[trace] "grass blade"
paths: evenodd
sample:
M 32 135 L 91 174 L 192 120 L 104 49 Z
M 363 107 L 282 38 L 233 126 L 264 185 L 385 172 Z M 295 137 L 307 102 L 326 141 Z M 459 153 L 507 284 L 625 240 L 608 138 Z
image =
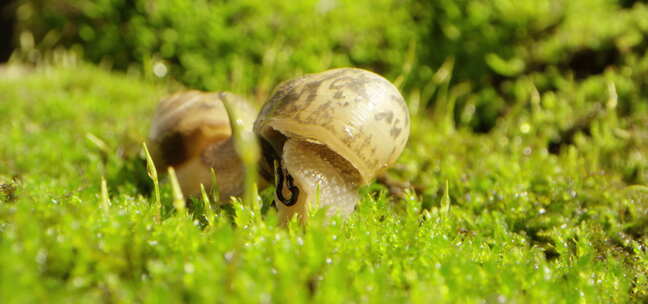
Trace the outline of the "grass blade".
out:
M 108 211 L 111 205 L 111 202 L 109 196 L 107 184 L 105 177 L 102 176 L 101 181 L 101 207 L 104 211 Z
M 216 203 L 220 203 L 220 190 L 218 185 L 216 173 L 214 169 L 215 168 L 210 168 L 211 182 L 211 197 L 215 204 Z
M 149 177 L 150 177 L 154 184 L 154 188 L 155 202 L 157 206 L 161 206 L 160 191 L 159 182 L 158 177 L 157 170 L 151 156 L 146 143 L 142 143 L 143 148 L 145 155 L 147 166 L 147 173 Z
M 142 144 L 146 160 L 147 166 L 147 175 L 153 180 L 155 201 L 154 202 L 157 209 L 158 209 L 156 213 L 158 217 L 158 222 L 162 220 L 163 214 L 162 215 L 163 210 L 161 202 L 159 181 L 156 167 L 153 161 L 148 148 L 144 141 Z
M 214 218 L 214 211 L 211 204 L 209 197 L 205 189 L 203 184 L 201 184 L 200 187 L 201 195 L 203 203 L 204 212 L 205 216 L 211 225 Z
M 171 184 L 172 188 L 173 204 L 174 208 L 176 209 L 178 213 L 183 213 L 186 209 L 186 203 L 184 199 L 183 194 L 176 176 L 174 168 L 169 166 L 168 171 L 169 177 Z
M 252 206 L 260 204 L 257 199 L 259 194 L 256 192 L 257 164 L 260 154 L 259 148 L 254 134 L 246 124 L 243 115 L 246 113 L 240 113 L 241 105 L 234 104 L 234 100 L 230 99 L 227 93 L 222 93 L 221 98 L 228 113 L 233 138 L 236 149 L 243 163 L 245 169 L 244 188 L 243 202 Z
M 441 208 L 440 210 L 442 214 L 448 214 L 450 207 L 451 199 L 450 201 L 449 192 L 449 184 L 448 180 L 446 180 L 445 185 L 444 194 L 441 201 Z

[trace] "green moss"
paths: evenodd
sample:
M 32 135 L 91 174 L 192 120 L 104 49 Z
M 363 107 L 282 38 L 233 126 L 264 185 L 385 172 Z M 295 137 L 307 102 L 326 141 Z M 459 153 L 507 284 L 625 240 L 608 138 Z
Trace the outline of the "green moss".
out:
M 589 135 L 579 131 L 571 142 L 562 142 L 559 154 L 548 153 L 547 144 L 563 129 L 555 115 L 573 119 L 572 107 L 563 108 L 568 97 L 588 85 L 578 82 L 518 105 L 491 133 L 479 135 L 463 129 L 448 129 L 438 124 L 446 114 L 421 111 L 413 119 L 411 140 L 397 166 L 390 173 L 392 178 L 410 181 L 416 192 L 407 192 L 401 199 L 389 194 L 386 186 L 376 183 L 363 190 L 363 202 L 349 220 L 337 219 L 325 226 L 321 214 L 314 214 L 309 227 L 280 228 L 268 195 L 264 195 L 262 214 L 245 202 L 233 204 L 233 212 L 217 208 L 214 217 L 201 222 L 196 215 L 169 214 L 160 220 L 140 149 L 156 100 L 167 92 L 162 85 L 80 64 L 72 67 L 44 67 L 15 76 L 0 78 L 0 108 L 9 119 L 0 121 L 0 146 L 2 184 L 15 188 L 9 201 L 5 190 L 0 205 L 0 295 L 2 302 L 131 301 L 155 302 L 202 301 L 350 302 L 470 302 L 491 301 L 541 302 L 637 302 L 647 299 L 646 190 L 640 186 L 629 187 L 628 171 L 639 170 L 636 180 L 645 184 L 646 150 L 645 131 L 640 124 L 646 112 L 621 117 L 613 107 L 594 117 Z M 110 207 L 102 209 L 101 178 L 108 180 Z M 162 184 L 162 203 L 170 206 L 173 199 L 167 182 Z

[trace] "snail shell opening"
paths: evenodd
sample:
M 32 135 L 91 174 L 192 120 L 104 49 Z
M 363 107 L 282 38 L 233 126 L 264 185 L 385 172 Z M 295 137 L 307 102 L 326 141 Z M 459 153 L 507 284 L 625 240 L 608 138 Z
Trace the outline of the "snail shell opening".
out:
M 188 196 L 194 196 L 200 194 L 200 183 L 208 189 L 212 187 L 211 168 L 216 172 L 216 179 L 220 192 L 220 202 L 228 202 L 230 196 L 239 196 L 242 192 L 243 176 L 243 166 L 233 143 L 231 126 L 227 111 L 223 103 L 225 97 L 231 105 L 237 107 L 240 118 L 245 121 L 244 126 L 251 126 L 256 111 L 241 97 L 228 92 L 210 93 L 195 91 L 187 91 L 177 93 L 161 101 L 158 106 L 154 116 L 149 135 L 149 140 L 150 153 L 157 168 L 163 172 L 170 166 L 175 169 L 182 192 Z M 251 127 L 247 127 L 243 132 L 252 132 Z
M 151 144 L 151 153 L 156 165 L 165 171 L 167 166 L 177 166 L 198 155 L 211 143 L 225 140 L 231 136 L 230 123 L 225 109 L 217 93 L 205 93 L 197 91 L 188 91 L 175 94 L 161 101 L 154 116 L 148 140 Z

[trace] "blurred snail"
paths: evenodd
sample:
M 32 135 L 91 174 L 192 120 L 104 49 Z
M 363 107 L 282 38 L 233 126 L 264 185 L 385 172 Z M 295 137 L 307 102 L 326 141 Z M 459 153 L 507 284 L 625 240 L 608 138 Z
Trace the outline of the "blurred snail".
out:
M 395 162 L 404 148 L 408 138 L 410 125 L 408 109 L 399 91 L 386 79 L 369 71 L 352 68 L 342 68 L 305 76 L 284 82 L 277 87 L 268 101 L 264 105 L 254 124 L 254 131 L 259 138 L 263 154 L 261 172 L 268 180 L 275 176 L 276 188 L 275 199 L 281 220 L 285 222 L 297 213 L 304 221 L 307 209 L 316 204 L 327 209 L 327 215 L 347 215 L 351 213 L 359 199 L 358 188 L 367 183 Z
M 224 102 L 236 108 L 238 119 L 244 120 L 242 125 L 250 127 L 242 132 L 252 132 L 251 128 L 255 112 L 242 97 L 227 92 L 213 93 L 194 91 L 185 91 L 173 95 L 161 101 L 154 116 L 149 136 L 149 143 L 151 155 L 157 168 L 165 173 L 168 166 L 174 167 L 183 195 L 194 196 L 200 193 L 200 183 L 207 189 L 213 187 L 211 169 L 213 168 L 216 174 L 216 180 L 220 193 L 220 202 L 227 202 L 230 196 L 240 196 L 243 191 L 243 184 L 244 172 L 242 163 L 235 149 L 230 122 Z

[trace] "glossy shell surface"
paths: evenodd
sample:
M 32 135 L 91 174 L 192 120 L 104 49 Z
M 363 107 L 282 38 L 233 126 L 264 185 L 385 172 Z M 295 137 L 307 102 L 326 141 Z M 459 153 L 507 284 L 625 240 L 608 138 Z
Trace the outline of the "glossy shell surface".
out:
M 166 170 L 166 166 L 177 166 L 198 155 L 211 143 L 224 140 L 231 136 L 230 124 L 227 113 L 218 93 L 207 93 L 196 91 L 187 91 L 175 94 L 161 101 L 157 108 L 149 134 L 152 149 L 152 155 L 157 167 Z
M 281 155 L 284 138 L 295 138 L 310 142 L 322 144 L 348 161 L 360 174 L 362 183 L 367 183 L 396 160 L 406 145 L 409 134 L 410 122 L 408 109 L 399 91 L 388 81 L 379 75 L 365 70 L 353 68 L 340 68 L 316 74 L 307 75 L 280 84 L 261 110 L 254 126 L 254 131 L 261 139 L 265 150 L 272 149 L 274 155 Z

